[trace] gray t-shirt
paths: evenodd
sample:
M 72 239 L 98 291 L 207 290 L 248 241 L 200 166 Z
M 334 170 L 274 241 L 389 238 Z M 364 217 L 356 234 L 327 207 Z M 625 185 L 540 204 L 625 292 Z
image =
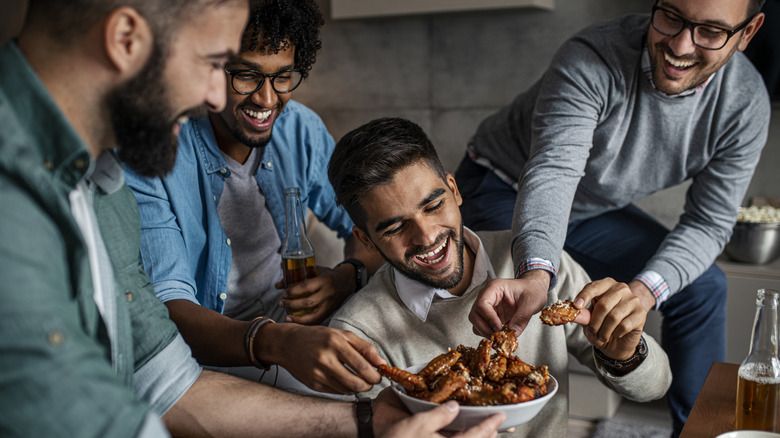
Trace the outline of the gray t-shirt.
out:
M 224 230 L 230 241 L 232 259 L 227 288 L 227 295 L 223 314 L 236 319 L 248 320 L 258 316 L 265 316 L 278 321 L 283 321 L 287 313 L 278 305 L 283 290 L 274 288 L 274 284 L 282 279 L 281 258 L 279 251 L 281 243 L 263 193 L 254 176 L 262 156 L 262 150 L 253 148 L 247 161 L 242 165 L 223 153 L 231 173 L 225 182 L 224 190 L 217 207 L 219 217 Z
M 739 51 L 720 69 L 703 91 L 683 97 L 668 96 L 656 90 L 641 70 L 641 58 L 649 25 L 649 15 L 630 15 L 590 27 L 574 36 L 559 49 L 541 80 L 507 106 L 481 123 L 475 135 L 471 150 L 520 182 L 513 226 L 516 235 L 513 254 L 516 263 L 539 257 L 557 265 L 566 235 L 567 221 L 588 218 L 619 208 L 692 178 L 679 222 L 644 268 L 658 273 L 665 279 L 672 295 L 697 278 L 715 259 L 729 239 L 737 213 L 767 137 L 770 108 L 768 96 L 759 73 Z

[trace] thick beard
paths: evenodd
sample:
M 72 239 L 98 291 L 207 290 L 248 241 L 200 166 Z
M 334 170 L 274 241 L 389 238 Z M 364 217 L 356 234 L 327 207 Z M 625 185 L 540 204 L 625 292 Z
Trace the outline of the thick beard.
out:
M 441 279 L 433 278 L 418 270 L 412 267 L 415 266 L 413 261 L 405 263 L 390 259 L 375 245 L 377 249 L 386 261 L 392 266 L 404 275 L 412 280 L 417 281 L 430 287 L 439 289 L 448 290 L 453 288 L 459 284 L 463 278 L 463 255 L 464 249 L 463 230 L 463 226 L 461 223 L 460 234 L 461 238 L 457 239 L 454 231 L 449 232 L 446 237 L 456 244 L 456 251 L 457 263 L 455 271 L 452 275 Z
M 177 145 L 177 137 L 172 130 L 177 118 L 171 108 L 163 78 L 165 56 L 157 42 L 148 63 L 138 75 L 112 92 L 108 97 L 108 106 L 119 151 L 118 153 L 121 160 L 141 175 L 153 177 L 167 174 L 174 167 Z

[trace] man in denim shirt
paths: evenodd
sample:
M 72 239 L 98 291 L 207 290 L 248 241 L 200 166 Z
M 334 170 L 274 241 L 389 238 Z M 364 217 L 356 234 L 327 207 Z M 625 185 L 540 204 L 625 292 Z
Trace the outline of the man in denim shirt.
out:
M 352 222 L 344 210 L 337 207 L 325 170 L 335 143 L 318 116 L 303 105 L 290 100 L 291 94 L 311 68 L 320 45 L 318 28 L 324 23 L 315 2 L 261 1 L 254 5 L 239 55 L 228 62 L 226 69 L 228 104 L 222 112 L 193 120 L 183 126 L 174 171 L 162 178 L 146 178 L 128 170 L 127 181 L 137 198 L 142 226 L 141 256 L 157 295 L 166 305 L 197 359 L 204 365 L 233 367 L 253 364 L 261 369 L 273 364 L 284 368 L 280 386 L 297 385 L 284 370 L 314 390 L 336 393 L 351 393 L 367 389 L 369 382 L 379 378 L 372 366 L 380 362 L 374 350 L 354 335 L 323 327 L 304 327 L 298 324 L 263 325 L 251 353 L 239 334 L 246 327 L 244 322 L 259 317 L 305 324 L 319 324 L 365 282 L 365 269 L 360 258 L 372 269 L 381 257 L 356 253 L 363 248 L 351 237 Z M 318 276 L 285 289 L 279 289 L 282 275 L 279 249 L 285 234 L 284 188 L 299 186 L 304 207 L 308 206 L 321 221 L 347 240 L 345 254 L 350 261 L 333 269 L 317 266 Z M 230 371 L 250 377 L 261 377 L 260 370 L 236 369 Z M 276 383 L 278 369 L 262 374 Z

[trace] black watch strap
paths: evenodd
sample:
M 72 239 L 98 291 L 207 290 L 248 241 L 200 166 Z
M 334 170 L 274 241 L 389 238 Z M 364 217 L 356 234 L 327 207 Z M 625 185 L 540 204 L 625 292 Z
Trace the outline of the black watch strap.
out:
M 348 258 L 341 262 L 334 267 L 337 268 L 342 265 L 348 263 L 353 265 L 355 269 L 355 282 L 356 286 L 355 291 L 360 290 L 367 282 L 367 271 L 364 264 L 360 260 L 353 258 Z
M 373 422 L 372 418 L 373 416 L 372 399 L 368 398 L 359 398 L 355 403 L 356 414 L 358 429 L 358 438 L 374 438 Z
M 636 349 L 634 355 L 627 359 L 622 361 L 616 360 L 608 357 L 598 349 L 594 347 L 593 348 L 597 366 L 601 369 L 614 376 L 623 376 L 629 373 L 638 367 L 644 360 L 647 357 L 648 351 L 646 343 L 643 337 L 641 337 Z

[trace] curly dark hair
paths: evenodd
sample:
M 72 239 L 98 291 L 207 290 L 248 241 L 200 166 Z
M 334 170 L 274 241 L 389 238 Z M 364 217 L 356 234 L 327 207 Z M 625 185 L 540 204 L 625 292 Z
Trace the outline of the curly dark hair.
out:
M 297 69 L 301 70 L 302 76 L 306 78 L 316 59 L 316 53 L 321 47 L 321 42 L 319 38 L 319 29 L 324 23 L 323 16 L 314 0 L 259 0 L 252 3 L 249 21 L 243 37 L 241 51 L 248 51 L 272 51 L 276 53 L 291 46 L 295 47 L 294 63 Z M 262 41 L 260 36 L 262 32 Z

